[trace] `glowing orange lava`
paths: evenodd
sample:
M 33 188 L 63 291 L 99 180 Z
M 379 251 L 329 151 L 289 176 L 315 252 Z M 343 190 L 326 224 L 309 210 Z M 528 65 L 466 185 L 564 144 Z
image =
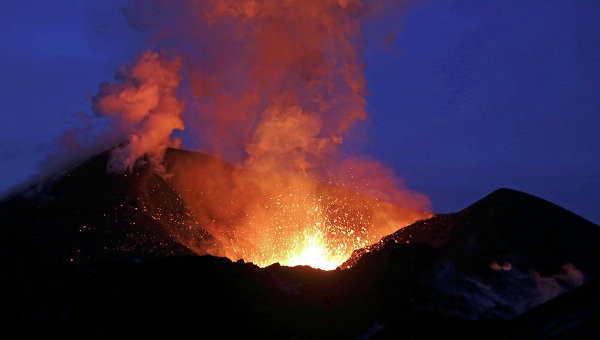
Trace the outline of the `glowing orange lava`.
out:
M 241 259 L 263 267 L 276 263 L 287 266 L 306 265 L 327 270 L 334 269 L 350 257 L 353 251 L 378 241 L 383 237 L 429 214 L 420 210 L 404 208 L 345 187 L 321 182 L 302 174 L 266 174 L 232 167 L 226 163 L 210 158 L 200 163 L 180 162 L 175 166 L 171 180 L 189 206 L 195 218 L 203 228 L 219 241 L 209 246 L 200 242 L 194 234 L 180 232 L 178 239 L 197 254 L 209 254 L 227 257 L 235 261 Z
M 292 255 L 287 259 L 283 260 L 281 264 L 289 266 L 306 265 L 320 269 L 329 270 L 333 270 L 344 261 L 347 259 L 347 256 L 331 253 L 327 246 L 322 233 L 317 231 L 314 235 L 307 232 L 304 233 L 304 240 L 288 252 Z

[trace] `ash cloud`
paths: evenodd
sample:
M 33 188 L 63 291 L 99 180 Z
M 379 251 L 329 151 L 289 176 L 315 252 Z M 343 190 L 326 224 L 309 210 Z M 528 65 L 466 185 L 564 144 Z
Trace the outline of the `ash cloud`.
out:
M 363 25 L 385 10 L 399 15 L 406 1 L 365 2 L 360 0 L 290 1 L 269 0 L 255 1 L 210 0 L 206 1 L 135 1 L 124 9 L 130 21 L 136 27 L 150 33 L 154 45 L 176 51 L 183 63 L 185 101 L 187 106 L 184 116 L 189 135 L 199 145 L 201 150 L 237 163 L 247 162 L 252 166 L 262 167 L 266 163 L 275 163 L 294 170 L 320 172 L 337 160 L 339 146 L 356 123 L 368 117 L 365 109 L 367 89 L 362 56 L 365 42 Z

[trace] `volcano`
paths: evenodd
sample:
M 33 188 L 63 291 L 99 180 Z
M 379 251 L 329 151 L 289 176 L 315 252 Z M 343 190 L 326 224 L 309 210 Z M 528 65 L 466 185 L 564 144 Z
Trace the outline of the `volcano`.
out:
M 435 215 L 429 218 L 421 212 L 385 205 L 390 214 L 403 214 L 417 221 L 357 250 L 335 270 L 325 271 L 306 266 L 258 265 L 244 260 L 228 260 L 222 237 L 203 224 L 199 214 L 218 217 L 214 211 L 187 203 L 186 193 L 202 191 L 206 186 L 183 188 L 180 180 L 189 174 L 172 170 L 170 176 L 158 175 L 149 162 L 140 161 L 132 170 L 118 175 L 105 172 L 110 153 L 105 152 L 23 191 L 10 196 L 0 203 L 0 247 L 2 311 L 0 318 L 7 334 L 14 337 L 70 338 L 131 338 L 195 336 L 246 336 L 306 338 L 425 338 L 448 333 L 468 338 L 553 338 L 592 337 L 600 334 L 598 296 L 600 227 L 541 198 L 510 189 L 499 189 L 458 213 Z M 163 162 L 167 169 L 176 170 L 179 163 L 208 169 L 197 176 L 210 176 L 210 166 L 221 172 L 235 171 L 235 166 L 205 154 L 169 149 Z M 324 183 L 324 197 L 343 197 L 370 202 L 367 196 Z M 228 188 L 227 182 L 210 187 L 214 189 Z

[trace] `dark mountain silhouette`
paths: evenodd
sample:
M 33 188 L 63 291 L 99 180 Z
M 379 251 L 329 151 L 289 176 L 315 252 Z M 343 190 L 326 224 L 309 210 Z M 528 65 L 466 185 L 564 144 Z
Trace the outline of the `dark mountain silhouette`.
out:
M 417 222 L 384 238 L 378 243 L 364 249 L 357 250 L 341 268 L 347 268 L 353 265 L 366 253 L 383 248 L 387 244 L 396 243 L 427 243 L 451 257 L 458 266 L 469 268 L 482 264 L 486 266 L 495 261 L 499 263 L 507 262 L 525 270 L 534 269 L 547 273 L 568 261 L 596 278 L 600 269 L 597 264 L 600 254 L 594 245 L 600 243 L 600 235 L 598 226 L 564 209 L 542 199 L 515 190 L 499 189 L 458 213 L 438 215 L 430 219 Z
M 572 213 L 549 202 L 515 190 L 500 189 L 458 213 L 438 215 L 426 220 L 419 221 L 384 238 L 379 242 L 364 249 L 356 250 L 342 268 L 359 267 L 365 263 L 370 267 L 381 266 L 392 260 L 401 245 L 416 244 L 428 244 L 438 259 L 422 272 L 422 281 L 433 288 L 432 306 L 422 306 L 426 309 L 443 310 L 447 314 L 469 319 L 490 318 L 509 319 L 587 281 L 597 280 L 600 274 L 600 252 L 595 245 L 600 244 L 600 227 Z
M 210 256 L 197 256 L 177 240 L 183 235 L 209 246 L 218 242 L 199 226 L 187 228 L 198 221 L 169 181 L 154 173 L 143 160 L 132 172 L 120 175 L 105 173 L 108 152 L 95 157 L 51 181 L 0 202 L 0 259 L 2 266 L 0 298 L 3 303 L 0 319 L 9 337 L 63 338 L 144 338 L 260 336 L 274 338 L 426 338 L 453 335 L 469 338 L 545 338 L 576 335 L 595 336 L 600 335 L 598 297 L 600 227 L 544 200 L 514 190 L 500 189 L 458 213 L 439 215 L 415 223 L 392 234 L 366 249 L 357 250 L 340 269 L 328 272 L 300 266 L 293 268 L 275 265 L 263 269 L 249 263 Z M 214 160 L 210 156 L 171 149 L 164 160 L 167 167 L 182 157 L 195 164 Z
M 186 255 L 194 254 L 173 238 L 169 231 L 183 229 L 193 221 L 187 208 L 181 199 L 169 185 L 151 170 L 149 165 L 142 162 L 131 172 L 119 175 L 107 173 L 106 167 L 110 153 L 106 152 L 92 158 L 55 179 L 48 181 L 8 198 L 0 203 L 0 215 L 3 221 L 0 242 L 1 264 L 5 266 L 38 265 L 42 268 L 52 267 L 73 262 L 80 264 L 100 259 L 133 259 L 139 257 Z M 208 234 L 195 235 L 198 242 L 214 242 Z

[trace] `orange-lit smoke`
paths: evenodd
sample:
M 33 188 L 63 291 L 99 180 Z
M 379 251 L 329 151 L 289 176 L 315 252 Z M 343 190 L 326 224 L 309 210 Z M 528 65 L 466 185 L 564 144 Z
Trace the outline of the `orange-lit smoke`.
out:
M 278 262 L 285 264 L 309 264 L 329 268 L 344 261 L 354 249 L 367 245 L 413 221 L 428 216 L 429 203 L 424 196 L 406 190 L 390 171 L 375 161 L 342 159 L 339 148 L 356 122 L 366 119 L 366 83 L 362 56 L 363 43 L 362 23 L 373 10 L 362 0 L 240 0 L 166 1 L 134 1 L 126 10 L 133 24 L 154 33 L 154 43 L 179 57 L 185 86 L 180 86 L 188 109 L 181 115 L 182 106 L 175 96 L 179 65 L 148 51 L 129 72 L 124 83 L 104 86 L 96 101 L 97 110 L 118 116 L 122 124 L 136 126 L 127 146 L 116 152 L 117 163 L 128 167 L 143 153 L 163 151 L 173 130 L 183 128 L 182 119 L 202 150 L 232 162 L 235 166 L 210 158 L 200 161 L 176 160 L 170 166 L 172 181 L 202 226 L 220 241 L 222 249 L 196 249 L 193 241 L 180 237 L 183 243 L 200 253 L 222 253 L 233 259 L 241 258 L 262 265 Z M 403 1 L 384 1 L 388 5 L 399 6 Z
M 283 0 L 242 1 L 238 0 L 164 1 L 137 1 L 126 11 L 136 25 L 152 31 L 158 45 L 176 50 L 185 64 L 184 73 L 193 93 L 187 96 L 188 111 L 185 118 L 188 129 L 193 129 L 204 151 L 241 163 L 250 155 L 253 159 L 284 158 L 300 170 L 318 166 L 324 156 L 334 154 L 345 135 L 356 121 L 366 119 L 365 103 L 366 85 L 362 55 L 363 38 L 361 24 L 369 9 L 361 0 Z M 278 136 L 267 130 L 276 127 Z
M 120 172 L 132 167 L 136 160 L 147 154 L 156 164 L 160 164 L 163 154 L 167 147 L 177 143 L 171 139 L 171 135 L 174 130 L 184 128 L 183 122 L 180 116 L 184 105 L 176 98 L 175 91 L 180 81 L 178 73 L 181 64 L 176 61 L 170 61 L 149 50 L 141 55 L 133 67 L 123 69 L 117 78 L 119 82 L 102 84 L 99 93 L 94 99 L 94 110 L 101 113 L 112 117 L 117 128 L 127 135 L 128 142 L 113 151 L 109 165 L 110 170 Z

